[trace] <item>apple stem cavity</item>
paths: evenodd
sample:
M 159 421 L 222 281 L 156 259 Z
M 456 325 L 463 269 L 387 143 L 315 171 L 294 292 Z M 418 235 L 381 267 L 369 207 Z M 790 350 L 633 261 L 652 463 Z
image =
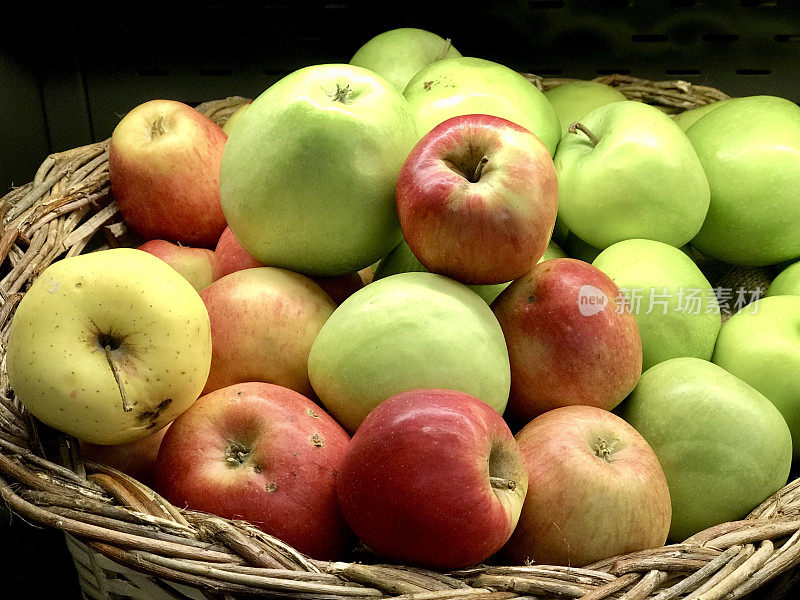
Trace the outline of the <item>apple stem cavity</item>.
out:
M 593 146 L 596 146 L 600 141 L 598 137 L 591 132 L 586 126 L 581 123 L 576 121 L 572 123 L 568 129 L 569 133 L 575 134 L 579 131 L 583 132 L 591 142 Z
M 491 487 L 498 489 L 510 490 L 511 491 L 515 490 L 517 485 L 515 481 L 501 477 L 493 476 L 489 478 Z
M 478 163 L 471 178 L 470 177 L 470 182 L 475 183 L 479 181 L 485 167 L 489 160 L 488 156 L 483 156 Z
M 121 396 L 123 411 L 126 412 L 132 412 L 133 407 L 128 398 L 117 366 L 111 354 L 112 350 L 111 345 L 107 343 L 104 346 L 104 350 L 107 361 L 110 367 Z

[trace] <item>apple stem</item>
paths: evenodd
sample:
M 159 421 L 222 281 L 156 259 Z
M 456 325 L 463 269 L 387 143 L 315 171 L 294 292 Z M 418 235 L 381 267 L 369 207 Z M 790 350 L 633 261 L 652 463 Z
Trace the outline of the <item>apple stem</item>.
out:
M 452 45 L 451 39 L 447 38 L 441 54 L 437 60 L 442 60 L 446 58 Z
M 576 121 L 570 125 L 569 130 L 568 128 L 569 133 L 575 134 L 579 131 L 583 132 L 589 139 L 593 146 L 595 146 L 600 142 L 599 138 L 592 133 L 586 126 L 581 123 Z
M 150 133 L 150 139 L 153 140 L 166 132 L 165 131 L 163 124 L 164 117 L 161 114 L 156 120 L 156 121 L 152 123 Z
M 490 477 L 490 483 L 493 488 L 500 489 L 506 489 L 512 491 L 516 489 L 516 481 L 500 477 Z
M 121 395 L 122 400 L 123 412 L 132 412 L 133 408 L 127 396 L 118 368 L 111 355 L 111 348 L 109 344 L 104 346 L 105 355 Z
M 482 174 L 485 166 L 488 162 L 489 158 L 487 156 L 483 156 L 476 166 L 473 177 L 469 180 L 474 183 L 479 181 Z

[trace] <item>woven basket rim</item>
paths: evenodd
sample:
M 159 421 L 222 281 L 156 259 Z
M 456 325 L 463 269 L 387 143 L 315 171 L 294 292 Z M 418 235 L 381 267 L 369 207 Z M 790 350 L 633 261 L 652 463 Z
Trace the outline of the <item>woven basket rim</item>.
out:
M 4 268 L 0 290 L 0 495 L 14 513 L 38 524 L 59 529 L 103 557 L 138 573 L 222 594 L 260 594 L 298 598 L 413 597 L 417 599 L 545 597 L 580 597 L 597 600 L 609 597 L 644 598 L 659 591 L 659 600 L 703 592 L 703 598 L 739 598 L 800 563 L 800 479 L 794 480 L 756 508 L 745 519 L 712 527 L 679 544 L 610 558 L 583 568 L 537 565 L 516 566 L 484 565 L 447 574 L 404 566 L 313 560 L 246 523 L 176 508 L 140 482 L 108 466 L 80 459 L 78 441 L 38 424 L 13 396 L 4 367 L 9 325 L 15 309 L 29 283 L 56 259 L 81 253 L 100 232 L 109 247 L 125 244 L 126 231 L 109 191 L 107 164 L 108 139 L 47 157 L 31 182 L 15 189 L 0 200 L 3 230 L 0 240 L 0 263 Z M 729 98 L 722 91 L 678 80 L 650 81 L 626 75 L 608 75 L 594 80 L 618 88 L 627 98 L 653 104 L 670 114 Z M 248 99 L 236 96 L 200 104 L 197 109 L 221 124 Z M 541 90 L 547 90 L 571 80 L 523 74 Z

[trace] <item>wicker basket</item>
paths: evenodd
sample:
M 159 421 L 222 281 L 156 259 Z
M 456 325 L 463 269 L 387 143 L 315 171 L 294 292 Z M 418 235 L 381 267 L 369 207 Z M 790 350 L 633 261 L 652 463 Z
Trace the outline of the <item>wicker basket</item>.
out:
M 371 564 L 375 557 L 365 553 L 361 562 L 328 562 L 312 560 L 248 524 L 175 508 L 140 482 L 109 467 L 80 459 L 77 441 L 37 423 L 14 397 L 4 368 L 9 323 L 27 285 L 53 261 L 97 246 L 110 247 L 131 243 L 109 192 L 107 164 L 108 140 L 47 157 L 32 182 L 14 190 L 0 201 L 3 230 L 0 245 L 2 268 L 0 318 L 0 495 L 13 511 L 27 520 L 64 531 L 86 599 L 184 599 L 231 598 L 253 595 L 302 599 L 403 598 L 419 600 L 528 598 L 641 599 L 655 596 L 658 600 L 738 598 L 777 578 L 793 578 L 800 556 L 800 479 L 791 483 L 753 511 L 745 520 L 722 524 L 693 536 L 683 543 L 617 557 L 583 568 L 534 565 L 518 567 L 486 565 L 446 574 L 396 565 Z M 627 76 L 609 76 L 597 80 L 616 87 L 629 98 L 653 104 L 671 114 L 728 97 L 719 91 L 678 81 L 650 82 Z M 707 273 L 733 281 L 770 281 L 768 269 L 729 270 L 705 261 Z M 200 105 L 197 109 L 221 124 L 245 99 L 236 97 Z M 565 81 L 528 76 L 542 90 Z

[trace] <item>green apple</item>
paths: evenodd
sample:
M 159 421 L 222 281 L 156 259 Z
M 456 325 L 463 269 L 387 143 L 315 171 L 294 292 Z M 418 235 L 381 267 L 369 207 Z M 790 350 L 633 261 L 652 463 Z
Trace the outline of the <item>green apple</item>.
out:
M 797 192 L 800 187 L 800 107 L 788 100 L 770 96 L 755 96 L 733 99 L 696 122 L 686 130 L 686 134 L 696 150 L 707 176 L 711 191 L 711 201 L 707 216 L 692 245 L 704 254 L 728 263 L 752 266 L 763 266 L 800 257 L 800 204 L 797 200 Z
M 209 317 L 201 298 L 189 282 L 163 260 L 140 250 L 120 248 L 67 258 L 52 264 L 37 278 L 20 303 L 10 327 L 7 358 L 8 377 L 18 399 L 41 421 L 81 440 L 96 444 L 123 444 L 147 437 L 172 421 L 199 397 L 209 373 L 211 358 L 211 337 Z
M 686 136 L 670 118 L 653 106 L 633 101 L 623 101 L 604 105 L 587 114 L 581 121 L 583 129 L 567 135 L 561 141 L 554 159 L 559 183 L 559 216 L 568 228 L 584 241 L 601 250 L 621 240 L 641 238 L 659 241 L 678 247 L 689 242 L 700 229 L 709 206 L 709 187 L 698 157 Z
M 225 147 L 220 168 L 220 194 L 223 211 L 233 234 L 249 255 L 262 263 L 316 276 L 340 275 L 360 270 L 386 255 L 402 238 L 393 194 L 397 177 L 407 155 L 418 139 L 414 118 L 406 100 L 385 79 L 371 71 L 351 65 L 317 65 L 298 70 L 275 83 L 252 103 L 234 126 Z
M 412 252 L 407 243 L 403 240 L 385 257 L 379 262 L 374 275 L 374 279 L 380 279 L 388 276 L 406 272 L 429 272 Z M 502 284 L 471 285 L 467 286 L 477 293 L 487 304 L 491 304 L 494 300 L 511 282 L 501 283 Z M 566 257 L 565 253 L 556 243 L 551 241 L 539 262 L 550 259 Z
M 539 262 L 556 258 L 566 258 L 567 254 L 555 241 L 551 240 L 548 245 L 542 257 Z
M 561 125 L 561 136 L 565 135 L 572 122 L 578 121 L 594 109 L 609 103 L 626 100 L 625 96 L 615 88 L 598 82 L 590 81 L 570 81 L 545 91 L 544 95 L 553 107 Z
M 796 262 L 783 269 L 771 283 L 766 293 L 767 296 L 790 295 L 800 295 L 800 262 Z
M 399 28 L 378 34 L 360 47 L 351 59 L 350 64 L 369 69 L 383 76 L 402 93 L 410 79 L 423 68 L 436 61 L 446 58 L 461 57 L 460 53 L 446 40 L 434 33 L 419 28 Z
M 711 112 L 724 105 L 729 101 L 727 100 L 721 100 L 679 113 L 673 116 L 673 120 L 684 132 L 693 124 L 702 117 Z
M 792 295 L 763 298 L 746 306 L 732 317 L 722 326 L 713 355 L 713 362 L 757 389 L 775 405 L 784 417 L 792 434 L 795 455 L 800 456 L 800 360 L 800 297 Z
M 392 395 L 405 391 L 423 388 L 440 388 L 461 391 L 477 397 L 501 414 L 505 409 L 510 387 L 510 364 L 502 329 L 488 305 L 476 294 L 465 286 L 444 276 L 428 273 L 410 272 L 390 276 L 375 281 L 352 295 L 337 308 L 322 328 L 312 346 L 308 361 L 309 376 L 313 389 L 328 411 L 352 433 L 373 408 Z
M 721 322 L 719 305 L 711 285 L 693 261 L 681 250 L 667 244 L 650 240 L 634 239 L 616 243 L 599 254 L 592 264 L 609 276 L 626 296 L 639 328 L 643 350 L 643 370 L 663 361 L 677 357 L 695 357 L 706 360 L 711 358 Z
M 533 132 L 545 144 L 552 157 L 560 138 L 559 122 L 554 110 L 541 91 L 516 71 L 497 63 L 477 58 L 461 57 L 442 60 L 432 63 L 420 71 L 410 80 L 403 93 L 408 100 L 418 124 L 419 136 L 423 136 L 440 123 L 452 117 L 469 114 L 486 114 L 507 119 Z
M 769 400 L 752 387 L 715 364 L 695 358 L 676 358 L 656 365 L 643 374 L 636 388 L 623 406 L 621 414 L 647 441 L 657 456 L 666 476 L 672 503 L 672 518 L 669 540 L 680 541 L 710 526 L 743 518 L 761 502 L 786 484 L 792 459 L 791 434 L 781 414 Z
M 234 124 L 239 120 L 242 115 L 249 107 L 252 102 L 248 101 L 233 112 L 227 120 L 222 126 L 223 131 L 230 136 L 230 132 Z
M 585 242 L 572 232 L 568 232 L 565 240 L 563 246 L 568 256 L 580 260 L 590 263 L 600 254 L 601 250 Z

